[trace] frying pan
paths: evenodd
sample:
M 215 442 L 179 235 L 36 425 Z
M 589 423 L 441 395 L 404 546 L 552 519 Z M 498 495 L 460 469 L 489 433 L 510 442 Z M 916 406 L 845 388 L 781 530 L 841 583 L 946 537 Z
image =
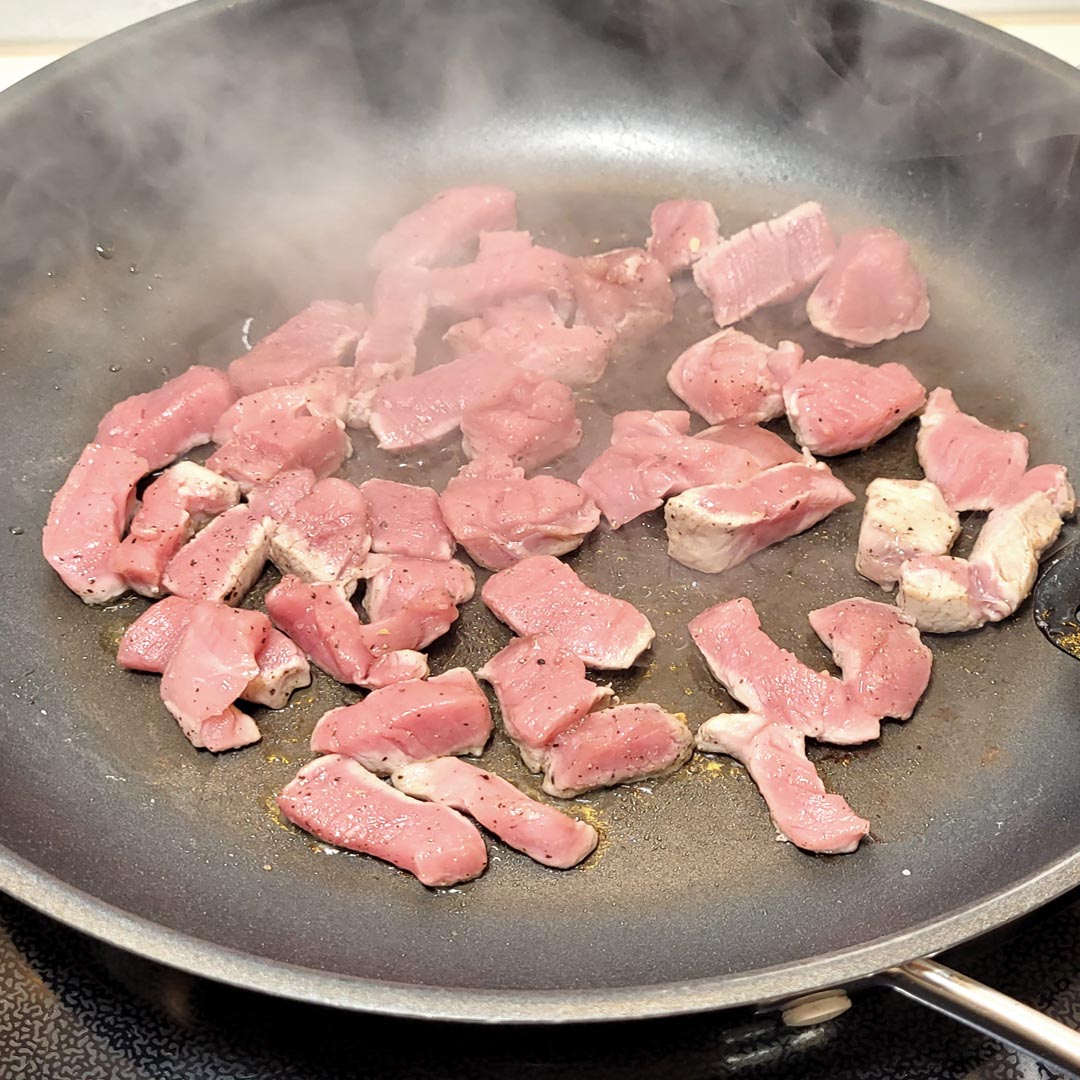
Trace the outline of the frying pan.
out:
M 197 361 L 223 363 L 315 296 L 364 296 L 366 245 L 397 214 L 451 181 L 506 182 L 520 191 L 524 222 L 543 243 L 582 253 L 641 240 L 655 199 L 690 193 L 714 200 L 725 232 L 817 196 L 840 228 L 887 222 L 909 237 L 933 289 L 934 315 L 926 331 L 860 354 L 871 361 L 903 360 L 926 385 L 951 385 L 961 405 L 993 424 L 1025 427 L 1034 459 L 1076 463 L 1075 404 L 1080 386 L 1080 191 L 1076 170 L 1080 78 L 1071 69 L 991 31 L 918 3 L 799 2 L 475 0 L 243 0 L 196 5 L 91 46 L 17 86 L 0 100 L 2 469 L 6 600 L 0 609 L 5 738 L 0 886 L 51 915 L 141 954 L 224 981 L 347 1008 L 466 1020 L 541 1021 L 637 1017 L 777 1001 L 878 978 L 1069 1067 L 1080 1068 L 1076 1036 L 923 958 L 1016 918 L 1080 883 L 1080 798 L 1075 737 L 1080 666 L 1041 639 L 1029 612 L 978 633 L 933 639 L 935 678 L 915 718 L 865 748 L 812 751 L 827 783 L 873 821 L 874 839 L 850 857 L 814 858 L 777 842 L 760 799 L 741 768 L 701 756 L 675 777 L 586 796 L 571 808 L 597 822 L 605 837 L 600 854 L 573 872 L 548 871 L 493 843 L 490 871 L 476 882 L 435 892 L 377 861 L 333 852 L 279 821 L 269 799 L 307 757 L 306 738 L 321 711 L 356 696 L 321 676 L 285 710 L 261 717 L 263 745 L 219 757 L 193 752 L 161 708 L 155 679 L 117 670 L 115 644 L 142 601 L 91 611 L 66 592 L 38 555 L 49 498 L 109 404 Z M 570 560 L 586 580 L 639 604 L 659 630 L 647 662 L 611 680 L 618 694 L 684 711 L 693 724 L 730 706 L 686 636 L 688 618 L 720 599 L 750 595 L 775 639 L 821 667 L 828 658 L 805 622 L 808 610 L 848 595 L 880 595 L 853 570 L 859 504 L 720 577 L 693 573 L 667 559 L 659 515 L 593 537 Z M 585 442 L 554 470 L 571 477 L 605 444 L 612 411 L 675 406 L 663 376 L 675 352 L 710 330 L 700 296 L 683 287 L 676 322 L 581 397 Z M 360 434 L 346 476 L 386 475 L 440 486 L 461 462 L 455 442 L 391 460 Z M 432 654 L 433 669 L 482 663 L 509 635 L 477 602 Z M 917 476 L 910 423 L 871 451 L 835 462 L 858 494 L 875 475 Z M 837 351 L 784 309 L 752 319 L 752 333 L 796 338 L 812 353 Z M 534 786 L 500 737 L 484 761 L 526 787 Z

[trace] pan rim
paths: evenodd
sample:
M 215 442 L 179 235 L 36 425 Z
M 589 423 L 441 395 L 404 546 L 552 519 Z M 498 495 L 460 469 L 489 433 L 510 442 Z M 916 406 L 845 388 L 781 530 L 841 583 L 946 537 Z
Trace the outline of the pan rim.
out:
M 863 982 L 915 958 L 935 955 L 1009 923 L 1080 885 L 1080 847 L 1000 891 L 898 933 L 799 962 L 673 984 L 541 991 L 420 986 L 317 970 L 221 945 L 159 924 L 64 882 L 0 843 L 0 891 L 82 933 L 146 959 L 231 986 L 312 1004 L 387 1015 L 454 1021 L 502 1023 L 562 1023 L 647 1018 L 694 1013 L 788 999 L 819 990 Z M 264 0 L 198 0 L 124 29 L 81 48 L 20 81 L 0 97 L 0 114 L 13 112 L 40 89 L 168 30 L 231 10 L 263 5 Z M 1009 53 L 1080 90 L 1080 73 L 1070 65 L 995 28 L 921 0 L 867 0 L 881 8 L 892 9 L 956 31 L 996 51 Z M 289 0 L 269 0 L 269 7 Z

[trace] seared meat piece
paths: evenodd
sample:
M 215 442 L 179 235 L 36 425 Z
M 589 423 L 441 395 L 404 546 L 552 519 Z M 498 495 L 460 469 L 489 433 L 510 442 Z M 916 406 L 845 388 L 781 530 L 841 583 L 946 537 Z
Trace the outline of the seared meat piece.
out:
M 621 340 L 645 340 L 673 319 L 674 297 L 667 271 L 661 263 L 639 248 L 625 248 L 579 259 L 570 267 L 577 307 L 574 325 L 585 325 L 614 333 Z
M 317 481 L 314 473 L 309 469 L 287 470 L 278 474 L 265 484 L 254 487 L 247 495 L 248 507 L 263 520 L 271 531 L 276 524 L 284 520 L 297 502 L 312 492 Z
M 795 449 L 773 432 L 755 425 L 726 424 L 708 428 L 698 434 L 696 438 L 739 448 L 749 454 L 759 469 L 769 469 L 781 464 L 795 463 L 813 464 L 812 459 L 807 460 L 807 455 Z
M 646 251 L 662 265 L 669 275 L 687 269 L 720 242 L 719 225 L 716 213 L 711 203 L 700 200 L 678 199 L 661 202 L 656 205 L 650 215 L 651 232 L 646 244 Z
M 374 553 L 399 555 L 438 560 L 450 559 L 454 552 L 455 543 L 440 510 L 438 493 L 431 488 L 375 478 L 365 481 L 359 488 L 367 501 L 369 510 L 369 523 L 372 539 L 371 549 Z
M 475 575 L 469 567 L 455 559 L 424 559 L 401 555 L 372 554 L 363 563 L 361 576 L 366 580 L 363 607 L 370 621 L 377 622 L 396 614 L 410 605 L 421 595 L 434 589 L 448 592 L 453 603 L 459 606 L 471 599 L 475 590 Z

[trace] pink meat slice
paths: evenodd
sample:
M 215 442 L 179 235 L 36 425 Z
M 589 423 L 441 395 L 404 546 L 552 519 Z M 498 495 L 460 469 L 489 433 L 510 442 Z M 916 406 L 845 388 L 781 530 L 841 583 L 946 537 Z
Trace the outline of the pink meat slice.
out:
M 668 774 L 686 762 L 692 753 L 693 737 L 683 718 L 667 712 L 657 705 L 632 703 L 592 712 L 554 739 L 544 755 L 544 791 L 557 797 L 570 798 L 591 790 Z
M 663 436 L 688 435 L 691 424 L 690 413 L 684 410 L 629 410 L 614 415 L 612 421 L 612 432 L 611 441 L 613 445 L 621 440 L 647 436 Z
M 1045 496 L 1057 513 L 1064 519 L 1072 517 L 1076 513 L 1077 505 L 1076 494 L 1068 478 L 1068 471 L 1064 466 L 1053 464 L 1044 464 L 1028 470 L 1011 490 L 1002 502 L 1002 506 L 1018 505 L 1032 495 L 1039 494 Z
M 784 414 L 784 404 L 780 387 L 797 372 L 803 358 L 803 349 L 791 341 L 781 341 L 776 350 L 737 330 L 725 329 L 693 345 L 678 357 L 668 373 L 667 382 L 672 391 L 710 424 L 759 424 Z
M 317 723 L 311 737 L 311 749 L 319 754 L 335 753 L 350 757 L 382 777 L 411 762 L 457 754 L 481 755 L 493 731 L 488 699 L 470 671 L 464 668 L 456 668 L 429 679 L 411 679 L 372 692 L 360 702 L 328 711 Z
M 67 587 L 88 604 L 106 603 L 123 594 L 128 588 L 125 579 L 111 568 L 111 562 L 118 548 L 134 502 L 137 482 L 151 469 L 147 460 L 128 449 L 92 443 L 85 447 L 52 501 L 42 536 L 42 553 Z
M 693 266 L 694 280 L 712 303 L 715 322 L 722 327 L 734 324 L 761 308 L 793 299 L 816 282 L 828 268 L 836 249 L 835 240 L 822 206 L 808 201 L 777 218 L 755 224 L 718 243 Z
M 312 492 L 317 481 L 314 473 L 309 469 L 296 469 L 279 473 L 267 482 L 251 489 L 247 496 L 248 506 L 257 516 L 272 524 L 284 520 L 294 505 L 301 499 Z
M 665 508 L 669 555 L 688 567 L 710 573 L 720 573 L 735 566 L 760 550 L 812 527 L 840 507 L 854 501 L 855 495 L 823 464 L 787 463 L 758 472 L 743 481 L 692 488 L 669 500 Z
M 430 673 L 426 655 L 416 650 L 400 649 L 376 657 L 369 668 L 363 684 L 366 688 L 373 690 L 381 689 L 403 681 L 427 678 Z
M 858 744 L 878 738 L 881 715 L 866 707 L 850 686 L 831 676 L 813 670 L 779 646 L 764 632 L 751 602 L 744 597 L 717 604 L 695 617 L 689 624 L 690 634 L 713 674 L 735 700 L 766 722 L 790 725 L 807 736 L 842 745 Z
M 611 688 L 599 686 L 586 678 L 585 665 L 577 655 L 562 646 L 560 639 L 550 634 L 538 634 L 533 636 L 514 639 L 490 659 L 477 674 L 495 689 L 505 731 L 518 747 L 527 766 L 534 771 L 541 771 L 544 753 L 552 740 L 614 696 Z
M 367 581 L 362 605 L 370 621 L 376 622 L 389 617 L 408 607 L 418 596 L 433 589 L 446 591 L 455 605 L 460 606 L 472 598 L 475 590 L 475 575 L 469 567 L 455 559 L 424 559 L 401 555 L 374 554 L 368 556 L 363 566 L 361 576 Z
M 269 539 L 265 523 L 245 505 L 236 506 L 217 517 L 204 529 L 180 548 L 167 564 L 162 579 L 163 587 L 173 594 L 194 600 L 215 600 L 231 605 L 239 604 L 261 574 L 269 553 Z
M 698 730 L 695 742 L 701 751 L 731 755 L 746 767 L 768 805 L 773 822 L 781 836 L 803 850 L 824 854 L 852 853 L 869 831 L 869 822 L 855 814 L 843 796 L 828 793 L 812 763 L 806 758 L 804 733 L 791 725 L 769 722 L 752 714 L 724 714 L 705 721 Z
M 858 700 L 874 713 L 903 720 L 909 719 L 929 684 L 933 655 L 923 643 L 913 620 L 893 606 L 860 598 L 850 598 L 811 612 L 808 617 L 812 628 L 830 650 L 846 684 L 850 686 Z
M 760 469 L 770 469 L 778 465 L 804 461 L 804 455 L 792 447 L 776 434 L 760 426 L 727 424 L 711 427 L 699 433 L 696 438 L 739 448 L 747 452 Z
M 438 493 L 432 488 L 405 484 L 374 477 L 359 486 L 369 508 L 369 526 L 372 538 L 371 550 L 375 553 L 439 560 L 450 559 L 454 552 L 455 543 L 441 513 Z
M 111 408 L 100 422 L 94 441 L 101 445 L 123 448 L 148 461 L 148 472 L 160 469 L 195 447 L 209 442 L 220 417 L 234 402 L 234 394 L 224 373 L 212 368 L 196 365 L 154 390 L 127 398 Z
M 926 390 L 903 364 L 889 363 L 876 367 L 848 359 L 822 356 L 803 365 L 783 386 L 783 397 L 790 424 L 800 445 L 816 455 L 831 456 L 865 448 L 885 437 L 922 408 L 926 400 Z
M 291 574 L 305 581 L 338 582 L 348 586 L 359 580 L 371 542 L 368 524 L 368 508 L 364 496 L 355 485 L 343 479 L 329 478 L 318 482 L 309 494 L 299 499 L 273 530 L 270 539 L 270 557 L 283 574 Z
M 458 758 L 444 757 L 403 766 L 393 773 L 392 782 L 397 789 L 412 797 L 449 806 L 466 814 L 505 843 L 544 865 L 564 869 L 577 865 L 596 848 L 599 836 L 592 826 L 550 806 L 529 797 L 504 779 Z
M 516 561 L 538 555 L 560 555 L 576 549 L 599 524 L 600 512 L 582 488 L 566 480 L 546 475 L 525 478 L 523 469 L 513 465 L 509 458 L 488 457 L 464 467 L 448 483 L 439 500 L 443 517 L 454 538 L 479 565 L 496 570 L 508 567 Z
M 278 806 L 289 821 L 326 843 L 377 857 L 413 874 L 423 884 L 433 888 L 449 886 L 478 877 L 488 865 L 484 840 L 475 826 L 455 810 L 438 803 L 421 802 L 404 795 L 350 759 L 337 755 L 327 755 L 307 764 L 277 797 Z
M 960 411 L 950 390 L 938 387 L 931 392 L 921 418 L 916 444 L 919 461 L 927 478 L 939 488 L 949 506 L 957 511 L 993 509 L 1013 490 L 1024 474 L 1028 461 L 1028 441 L 1022 433 L 1001 431 L 987 426 L 973 416 Z
M 551 556 L 533 556 L 491 576 L 480 591 L 483 601 L 496 616 L 522 637 L 540 634 L 552 634 L 589 667 L 607 669 L 627 669 L 651 643 L 656 634 L 647 618 L 627 601 L 598 591 L 586 585 L 570 566 Z
M 646 251 L 662 265 L 669 275 L 688 269 L 720 241 L 719 224 L 716 213 L 711 203 L 702 200 L 676 199 L 656 204 L 650 215 L 651 232 L 646 244 Z
M 352 357 L 360 337 L 366 330 L 369 320 L 365 307 L 338 301 L 318 300 L 264 337 L 245 355 L 233 360 L 228 367 L 228 377 L 238 395 L 245 396 L 276 386 L 303 382 L 322 368 L 342 365 Z
M 474 459 L 488 456 L 507 457 L 527 471 L 538 469 L 577 446 L 582 438 L 582 428 L 576 414 L 573 394 L 568 387 L 557 381 L 519 371 L 473 399 L 464 411 L 461 420 L 463 447 L 467 457 Z
M 169 468 L 145 489 L 140 507 L 131 522 L 128 535 L 113 554 L 110 565 L 136 592 L 149 597 L 156 597 L 162 594 L 162 580 L 167 564 L 183 544 L 212 519 L 239 503 L 240 493 L 238 484 L 192 462 L 182 461 Z
M 516 194 L 511 190 L 503 187 L 478 185 L 452 188 L 441 191 L 417 209 L 405 215 L 375 242 L 369 258 L 370 265 L 379 268 L 401 263 L 430 266 L 449 261 L 455 257 L 483 231 L 513 229 L 517 222 Z
M 231 609 L 222 605 L 196 604 L 190 609 L 186 627 L 165 667 L 160 688 L 163 702 L 193 746 L 217 752 L 238 748 L 259 740 L 260 734 L 253 720 L 235 708 L 234 703 L 259 673 L 257 655 L 267 642 L 271 628 L 269 619 L 261 612 Z
M 915 266 L 908 243 L 897 232 L 887 228 L 866 228 L 844 236 L 830 265 L 812 292 L 807 303 L 807 313 L 811 323 L 818 331 L 856 346 L 869 346 L 921 329 L 927 322 L 930 312 L 926 283 Z
M 623 340 L 640 340 L 650 336 L 673 319 L 674 297 L 667 271 L 662 263 L 639 248 L 623 248 L 577 260 L 570 266 L 577 306 L 574 324 L 590 326 L 613 333 Z

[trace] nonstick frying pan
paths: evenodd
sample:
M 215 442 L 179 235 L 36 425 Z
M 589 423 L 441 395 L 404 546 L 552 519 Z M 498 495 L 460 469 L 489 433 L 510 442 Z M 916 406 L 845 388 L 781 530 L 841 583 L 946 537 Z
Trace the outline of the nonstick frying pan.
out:
M 936 675 L 916 717 L 865 748 L 813 751 L 827 782 L 874 822 L 874 838 L 851 857 L 813 858 L 777 842 L 761 801 L 740 768 L 702 758 L 672 778 L 588 796 L 575 809 L 598 822 L 606 838 L 599 856 L 573 872 L 546 871 L 493 843 L 490 872 L 472 884 L 435 892 L 379 862 L 329 851 L 276 819 L 269 799 L 302 763 L 314 718 L 352 695 L 323 677 L 284 711 L 264 717 L 261 747 L 218 757 L 192 751 L 160 706 L 155 679 L 117 670 L 114 647 L 142 602 L 87 610 L 47 570 L 37 544 L 50 497 L 108 405 L 196 361 L 223 363 L 315 296 L 363 297 L 370 283 L 363 260 L 371 238 L 400 212 L 446 183 L 486 179 L 518 188 L 525 222 L 543 242 L 581 253 L 641 240 L 655 199 L 689 193 L 713 199 L 726 232 L 816 196 L 841 228 L 886 222 L 909 236 L 932 286 L 934 313 L 927 330 L 860 355 L 908 363 L 924 383 L 951 385 L 963 407 L 1000 426 L 1024 425 L 1034 459 L 1076 463 L 1075 404 L 1080 386 L 1080 190 L 1074 169 L 1080 125 L 1080 77 L 1063 65 L 991 31 L 919 3 L 479 0 L 200 3 L 85 49 L 15 88 L 0 99 L 0 293 L 6 594 L 0 617 L 6 724 L 0 886 L 50 914 L 136 952 L 225 981 L 338 1006 L 441 1018 L 542 1021 L 635 1017 L 782 1000 L 878 977 L 1076 1068 L 1076 1036 L 1034 1028 L 923 958 L 1016 918 L 1080 882 L 1080 806 L 1075 738 L 1080 666 L 1042 640 L 1027 610 L 999 627 L 933 640 Z M 853 570 L 859 503 L 721 577 L 692 573 L 667 559 L 658 515 L 592 539 L 570 559 L 585 579 L 641 605 L 659 629 L 649 662 L 612 680 L 620 695 L 685 711 L 694 725 L 728 704 L 686 636 L 687 619 L 717 600 L 748 594 L 776 639 L 822 667 L 828 658 L 805 622 L 809 609 L 849 595 L 880 595 Z M 663 381 L 671 357 L 710 327 L 699 296 L 685 287 L 675 323 L 582 397 L 585 443 L 555 470 L 570 477 L 605 443 L 612 411 L 675 405 Z M 382 474 L 441 485 L 461 461 L 456 445 L 390 460 L 360 436 L 347 476 Z M 476 603 L 432 655 L 434 669 L 480 665 L 508 634 Z M 835 463 L 858 493 L 876 475 L 917 475 L 910 424 L 870 451 Z M 798 338 L 811 352 L 836 351 L 785 309 L 754 319 L 753 333 Z M 531 783 L 500 739 L 484 760 L 520 783 Z

